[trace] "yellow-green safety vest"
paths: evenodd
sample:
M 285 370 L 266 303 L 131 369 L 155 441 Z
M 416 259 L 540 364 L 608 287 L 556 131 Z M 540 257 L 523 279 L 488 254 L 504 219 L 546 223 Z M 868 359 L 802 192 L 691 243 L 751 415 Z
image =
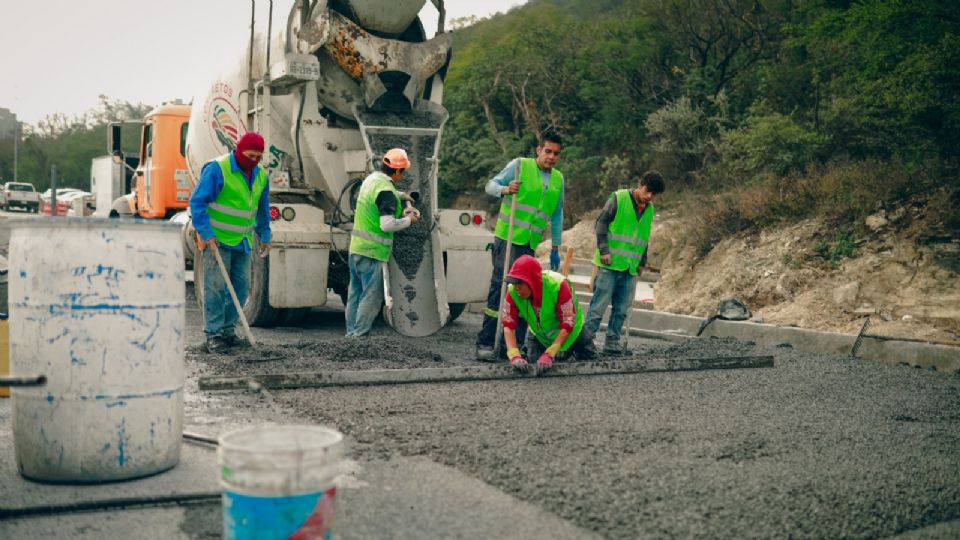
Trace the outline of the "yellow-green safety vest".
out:
M 229 246 L 239 245 L 245 237 L 253 247 L 253 235 L 260 198 L 267 185 L 267 177 L 262 167 L 258 167 L 251 190 L 242 171 L 232 169 L 230 153 L 216 159 L 223 177 L 223 188 L 213 202 L 209 204 L 207 211 L 217 241 Z
M 388 261 L 391 253 L 393 243 L 394 233 L 382 231 L 380 224 L 380 214 L 376 201 L 378 194 L 383 191 L 390 191 L 396 199 L 396 218 L 400 217 L 402 213 L 401 203 L 398 193 L 392 180 L 381 172 L 373 172 L 363 182 L 359 192 L 354 220 L 354 226 L 351 236 L 349 252 L 382 261 Z
M 516 244 L 529 244 L 531 248 L 536 249 L 543 237 L 548 222 L 559 202 L 563 183 L 561 174 L 555 167 L 551 172 L 548 188 L 545 192 L 540 175 L 540 170 L 533 158 L 521 158 L 518 163 L 520 187 L 517 195 L 507 195 L 503 197 L 495 232 L 496 237 L 507 240 L 512 197 L 517 197 L 516 210 L 511 241 Z
M 608 265 L 601 263 L 599 247 L 595 252 L 593 260 L 594 264 L 600 267 L 618 271 L 629 271 L 631 275 L 636 275 L 638 266 L 648 245 L 654 213 L 654 206 L 649 202 L 638 221 L 634 208 L 631 190 L 623 189 L 614 192 L 617 202 L 617 210 L 615 218 L 609 223 L 608 246 L 612 262 Z
M 519 314 L 528 324 L 528 331 L 545 347 L 549 347 L 560 333 L 560 322 L 556 315 L 556 308 L 561 282 L 567 281 L 575 308 L 575 324 L 570 334 L 562 344 L 560 350 L 565 352 L 574 343 L 579 335 L 584 323 L 582 311 L 577 295 L 571 283 L 561 273 L 545 270 L 542 274 L 542 289 L 540 313 L 538 319 L 535 309 L 530 301 L 522 298 L 517 294 L 513 285 L 509 285 L 509 293 L 518 309 Z

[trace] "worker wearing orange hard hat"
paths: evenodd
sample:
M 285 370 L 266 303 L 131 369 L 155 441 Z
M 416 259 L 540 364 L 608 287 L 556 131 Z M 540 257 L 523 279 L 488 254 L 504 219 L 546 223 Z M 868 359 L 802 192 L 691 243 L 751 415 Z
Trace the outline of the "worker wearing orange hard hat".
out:
M 350 280 L 346 310 L 346 337 L 362 337 L 368 334 L 379 311 L 384 297 L 383 266 L 389 259 L 392 251 L 394 232 L 408 228 L 420 219 L 420 212 L 410 204 L 403 208 L 405 202 L 414 203 L 414 198 L 397 190 L 395 184 L 400 181 L 410 164 L 406 151 L 398 147 L 385 152 L 379 171 L 373 172 L 364 179 L 359 190 L 349 251 Z

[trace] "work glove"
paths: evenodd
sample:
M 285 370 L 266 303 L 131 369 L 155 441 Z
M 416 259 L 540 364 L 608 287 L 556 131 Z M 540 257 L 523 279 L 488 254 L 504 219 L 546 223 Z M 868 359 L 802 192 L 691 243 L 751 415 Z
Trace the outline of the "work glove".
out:
M 418 222 L 420 218 L 420 213 L 418 209 L 411 207 L 407 207 L 403 212 L 403 217 L 409 218 L 412 225 Z
M 510 364 L 520 373 L 527 373 L 529 368 L 527 361 L 522 356 L 518 348 L 511 348 L 507 350 L 507 355 L 510 360 Z
M 551 249 L 550 254 L 550 268 L 553 272 L 559 270 L 560 258 L 558 249 Z
M 549 352 L 544 352 L 539 358 L 536 365 L 538 374 L 543 373 L 547 371 L 552 367 L 553 361 L 553 356 L 550 355 Z

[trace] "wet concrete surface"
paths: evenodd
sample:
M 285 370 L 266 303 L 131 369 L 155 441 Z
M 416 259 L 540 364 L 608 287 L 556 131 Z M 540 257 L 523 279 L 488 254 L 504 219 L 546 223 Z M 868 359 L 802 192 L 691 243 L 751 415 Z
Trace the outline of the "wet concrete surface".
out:
M 672 343 L 632 338 L 634 355 L 696 357 L 709 355 L 774 354 L 774 369 L 621 375 L 562 379 L 542 379 L 259 392 L 209 392 L 202 399 L 222 400 L 222 424 L 207 426 L 215 432 L 233 423 L 268 418 L 306 420 L 336 427 L 349 437 L 351 458 L 363 462 L 420 456 L 445 465 L 606 538 L 883 537 L 926 527 L 960 533 L 960 393 L 960 377 L 846 358 L 796 353 L 789 348 L 762 349 L 737 341 L 709 339 Z M 378 322 L 371 338 L 354 345 L 372 354 L 365 358 L 343 339 L 343 315 L 335 309 L 314 311 L 301 329 L 254 330 L 266 349 L 283 352 L 281 360 L 261 362 L 198 354 L 192 346 L 187 355 L 188 376 L 333 369 L 384 368 L 470 364 L 480 316 L 468 313 L 433 337 L 404 338 Z M 199 324 L 199 312 L 187 316 Z M 199 344 L 198 332 L 187 338 Z

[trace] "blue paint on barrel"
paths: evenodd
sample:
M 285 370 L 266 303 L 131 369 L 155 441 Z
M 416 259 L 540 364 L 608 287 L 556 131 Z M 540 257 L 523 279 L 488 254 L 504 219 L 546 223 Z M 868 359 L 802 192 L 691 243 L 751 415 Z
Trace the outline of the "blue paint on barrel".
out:
M 183 273 L 183 257 L 179 226 L 162 223 L 122 222 L 110 220 L 60 218 L 11 224 L 10 275 L 31 278 L 12 280 L 10 289 L 12 370 L 44 373 L 48 378 L 47 387 L 14 389 L 12 421 L 17 465 L 23 476 L 50 482 L 90 483 L 137 478 L 169 469 L 179 462 L 183 417 L 183 349 L 185 310 L 184 285 L 174 277 Z

